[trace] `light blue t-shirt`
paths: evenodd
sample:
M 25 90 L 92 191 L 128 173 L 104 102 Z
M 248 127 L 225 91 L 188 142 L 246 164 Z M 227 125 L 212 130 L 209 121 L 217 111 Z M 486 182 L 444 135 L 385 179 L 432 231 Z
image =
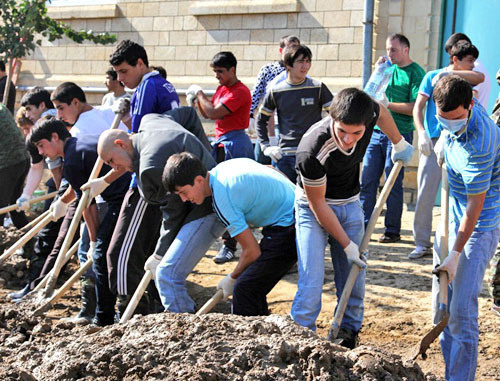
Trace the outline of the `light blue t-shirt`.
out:
M 433 92 L 434 86 L 432 86 L 432 81 L 435 76 L 444 70 L 444 68 L 436 70 L 426 73 L 422 81 L 418 92 L 428 97 L 426 109 L 424 122 L 424 126 L 428 135 L 432 138 L 439 138 L 441 132 L 441 128 L 438 123 L 435 117 L 436 113 L 436 108 L 435 103 L 433 99 Z
M 209 171 L 210 176 L 209 181 L 213 199 L 213 208 L 218 217 L 226 226 L 231 237 L 238 235 L 249 227 L 280 226 L 286 227 L 294 224 L 294 197 L 295 185 L 291 182 L 285 176 L 273 169 L 246 158 L 237 158 L 220 163 L 216 167 Z
M 478 231 L 490 231 L 496 228 L 500 223 L 500 129 L 488 116 L 485 109 L 477 101 L 473 107 L 470 119 L 465 131 L 459 136 L 449 134 L 446 142 L 445 153 L 449 181 L 450 195 L 450 209 L 455 222 L 459 223 L 465 212 L 468 195 L 476 195 L 486 192 L 486 196 L 482 210 L 475 228 Z

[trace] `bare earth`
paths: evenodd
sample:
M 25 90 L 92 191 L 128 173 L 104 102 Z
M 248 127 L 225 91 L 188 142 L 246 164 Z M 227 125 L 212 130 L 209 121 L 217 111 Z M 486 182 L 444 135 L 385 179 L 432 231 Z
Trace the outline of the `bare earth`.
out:
M 371 243 L 365 302 L 365 318 L 360 337 L 361 349 L 345 352 L 286 320 L 296 289 L 297 273 L 288 274 L 268 296 L 271 313 L 284 316 L 259 320 L 216 314 L 202 319 L 183 315 L 164 314 L 133 319 L 127 326 L 116 326 L 95 332 L 85 328 L 76 328 L 59 322 L 60 318 L 73 315 L 78 308 L 78 285 L 49 312 L 46 319 L 35 320 L 23 317 L 23 313 L 6 299 L 6 294 L 22 284 L 17 273 L 23 270 L 23 262 L 17 259 L 0 266 L 0 277 L 9 278 L 5 285 L 0 284 L 0 379 L 78 379 L 87 375 L 87 379 L 193 379 L 208 380 L 231 379 L 324 379 L 403 380 L 440 378 L 444 376 L 444 366 L 438 342 L 432 344 L 426 361 L 418 359 L 415 366 L 407 361 L 420 340 L 431 328 L 431 257 L 411 261 L 406 257 L 412 249 L 411 224 L 414 212 L 404 210 L 402 240 L 399 244 L 383 245 L 375 241 L 381 233 L 384 219 L 380 218 Z M 479 301 L 480 309 L 479 315 L 480 335 L 477 380 L 500 380 L 500 318 L 490 311 L 491 299 L 484 288 Z M 219 247 L 217 242 L 188 278 L 188 289 L 199 307 L 214 294 L 217 282 L 234 267 L 234 262 L 222 265 L 214 265 L 213 258 Z M 326 336 L 336 301 L 331 262 L 327 255 L 327 269 L 323 298 L 323 308 L 318 320 L 318 336 Z M 175 371 L 161 367 L 162 361 L 177 363 L 177 367 L 193 363 L 198 365 Z M 229 314 L 229 303 L 221 303 L 212 311 Z M 169 333 L 162 333 L 157 327 L 168 323 Z M 327 374 L 329 367 L 337 367 L 338 372 Z M 435 208 L 435 224 L 439 220 L 439 208 Z M 88 359 L 101 361 L 87 367 Z M 154 339 L 163 341 L 159 347 Z M 250 369 L 248 375 L 241 370 Z M 220 355 L 204 355 L 213 352 Z M 125 363 L 128 371 L 123 373 Z M 128 344 L 122 347 L 124 339 Z

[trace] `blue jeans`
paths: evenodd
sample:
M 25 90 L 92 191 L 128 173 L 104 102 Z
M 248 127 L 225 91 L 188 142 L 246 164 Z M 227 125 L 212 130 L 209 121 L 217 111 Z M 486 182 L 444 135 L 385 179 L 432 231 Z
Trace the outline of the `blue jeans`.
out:
M 220 237 L 226 228 L 217 218 L 214 213 L 210 215 L 200 218 L 183 225 L 176 237 L 166 252 L 157 268 L 156 273 L 155 281 L 163 305 L 166 311 L 182 313 L 187 312 L 194 312 L 195 304 L 187 292 L 185 281 L 187 277 L 216 239 Z
M 298 288 L 292 305 L 291 316 L 294 321 L 305 327 L 316 330 L 315 322 L 321 310 L 321 300 L 324 277 L 324 254 L 327 243 L 330 243 L 330 252 L 333 264 L 337 298 L 340 299 L 350 268 L 345 252 L 338 242 L 334 239 L 320 226 L 307 202 L 296 198 L 295 206 L 296 218 L 296 231 L 299 275 Z M 349 238 L 359 246 L 361 242 L 364 232 L 363 212 L 360 204 L 357 200 L 346 204 L 330 206 Z M 364 297 L 366 271 L 362 270 L 358 275 L 348 302 L 342 322 L 341 327 L 357 332 L 361 327 L 364 309 L 363 301 Z
M 373 211 L 376 201 L 380 178 L 383 172 L 388 177 L 393 167 L 391 158 L 392 146 L 391 142 L 385 134 L 379 130 L 374 130 L 372 135 L 364 157 L 362 175 L 360 197 L 364 212 L 365 227 L 367 225 Z M 404 167 L 400 172 L 388 197 L 386 203 L 387 209 L 385 217 L 385 232 L 399 235 L 401 227 L 401 219 L 403 208 L 403 189 Z M 411 144 L 413 140 L 413 132 L 402 135 L 407 142 Z
M 473 231 L 460 256 L 456 276 L 448 289 L 448 306 L 450 317 L 447 325 L 440 336 L 441 347 L 445 363 L 445 379 L 452 381 L 463 381 L 474 380 L 477 364 L 478 338 L 479 334 L 478 325 L 478 298 L 481 291 L 484 274 L 490 260 L 494 255 L 500 236 L 500 228 L 485 232 Z M 432 287 L 434 323 L 436 323 L 436 313 L 439 300 L 439 285 L 434 275 Z M 458 228 L 457 224 L 451 223 L 449 231 L 449 250 L 455 242 Z M 434 265 L 439 264 L 439 227 L 434 242 L 434 256 L 433 261 Z
M 295 169 L 296 158 L 295 155 L 289 155 L 285 156 L 285 155 L 276 163 L 274 163 L 275 168 L 276 167 L 287 176 L 289 180 L 296 184 L 297 178 L 297 173 Z

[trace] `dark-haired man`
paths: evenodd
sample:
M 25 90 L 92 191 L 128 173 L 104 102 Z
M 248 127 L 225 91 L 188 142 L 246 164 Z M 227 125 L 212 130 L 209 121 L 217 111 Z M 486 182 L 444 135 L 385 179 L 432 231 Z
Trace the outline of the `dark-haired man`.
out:
M 413 110 L 414 123 L 418 133 L 419 162 L 417 175 L 418 187 L 417 199 L 413 224 L 413 234 L 416 248 L 409 255 L 409 259 L 415 259 L 432 254 L 431 244 L 432 212 L 441 178 L 441 170 L 438 164 L 438 159 L 434 151 L 435 146 L 439 147 L 438 140 L 441 134 L 441 128 L 435 117 L 436 111 L 435 104 L 432 98 L 433 90 L 440 78 L 452 74 L 456 74 L 468 81 L 472 86 L 482 82 L 485 76 L 481 73 L 473 70 L 475 61 L 479 53 L 476 47 L 465 41 L 458 41 L 450 51 L 450 65 L 444 68 L 428 72 L 423 78 Z
M 262 151 L 266 156 L 270 157 L 280 171 L 284 173 L 292 182 L 296 182 L 297 174 L 295 168 L 295 152 L 302 136 L 312 125 L 322 119 L 322 111 L 327 112 L 333 97 L 328 88 L 321 82 L 308 77 L 307 74 L 311 66 L 312 54 L 311 50 L 305 45 L 295 45 L 286 49 L 284 56 L 284 63 L 287 70 L 287 76 L 286 80 L 271 84 L 267 91 L 257 119 L 257 131 Z M 268 135 L 267 124 L 276 109 L 278 117 L 280 141 L 278 146 L 271 145 Z
M 186 93 L 189 104 L 196 103 L 200 112 L 204 117 L 215 121 L 215 140 L 212 153 L 217 163 L 230 159 L 242 157 L 254 158 L 253 147 L 250 139 L 245 131 L 249 124 L 249 120 L 251 101 L 251 95 L 249 90 L 238 78 L 236 72 L 237 61 L 232 52 L 220 52 L 213 57 L 210 66 L 212 67 L 219 84 L 214 96 L 210 99 L 205 95 L 202 88 L 197 85 L 191 85 Z M 226 234 L 224 236 L 224 245 L 214 259 L 216 263 L 222 263 L 233 260 L 237 242 Z
M 16 94 L 16 90 L 15 86 L 11 80 L 10 87 L 7 102 L 3 102 L 3 99 L 6 85 L 7 83 L 7 78 L 6 67 L 4 61 L 0 60 L 0 102 L 4 103 L 13 116 L 14 114 L 15 102 Z
M 335 96 L 328 116 L 311 127 L 304 135 L 298 146 L 296 155 L 298 178 L 295 204 L 298 263 L 299 274 L 298 289 L 292 305 L 291 316 L 296 322 L 313 330 L 317 329 L 315 322 L 321 310 L 321 298 L 324 275 L 324 250 L 329 242 L 334 271 L 337 297 L 340 299 L 352 262 L 364 268 L 365 263 L 360 258 L 358 246 L 361 242 L 364 231 L 364 215 L 359 200 L 360 182 L 359 184 L 360 166 L 371 136 L 376 123 L 387 136 L 393 144 L 392 161 L 401 160 L 407 165 L 413 153 L 413 148 L 400 134 L 389 112 L 373 100 L 365 93 L 353 87 L 341 91 Z M 347 304 L 337 342 L 351 349 L 355 346 L 358 332 L 362 324 L 365 272 L 363 268 L 358 276 Z
M 54 118 L 43 120 L 33 128 L 29 138 L 31 142 L 37 146 L 40 154 L 50 158 L 62 157 L 64 159 L 63 176 L 68 182 L 69 186 L 65 193 L 51 205 L 51 214 L 54 220 L 58 220 L 64 216 L 70 202 L 81 197 L 80 187 L 88 180 L 97 159 L 97 144 L 95 140 L 87 139 L 83 136 L 78 139 L 71 136 L 63 122 Z M 95 274 L 96 309 L 94 323 L 99 326 L 114 324 L 114 312 L 115 298 L 109 289 L 106 253 L 122 201 L 130 180 L 130 175 L 120 178 L 104 191 L 101 196 L 106 202 L 107 210 L 101 221 L 99 220 L 95 203 L 90 204 L 83 212 L 90 240 L 90 247 L 89 252 L 93 257 L 93 270 Z M 101 174 L 105 174 L 111 169 L 107 166 L 103 166 Z
M 400 132 L 406 141 L 411 144 L 413 140 L 413 132 L 414 128 L 412 114 L 413 106 L 418 94 L 419 87 L 425 72 L 421 66 L 411 60 L 409 54 L 410 42 L 403 34 L 393 34 L 386 39 L 386 49 L 388 58 L 393 66 L 393 72 L 385 93 L 386 105 L 392 116 Z M 379 128 L 375 127 L 363 161 L 360 199 L 363 207 L 366 225 L 370 219 L 375 203 L 381 176 L 384 171 L 387 178 L 393 167 L 391 158 L 392 145 L 388 138 Z M 402 169 L 397 177 L 386 203 L 387 208 L 385 216 L 385 232 L 378 240 L 382 243 L 392 243 L 400 240 L 401 219 L 403 208 L 403 187 L 404 169 Z M 387 60 L 381 56 L 376 64 L 381 64 Z
M 442 351 L 445 363 L 445 378 L 450 381 L 465 380 L 474 381 L 477 364 L 478 330 L 478 298 L 482 288 L 482 282 L 488 262 L 494 255 L 500 236 L 500 130 L 489 117 L 483 107 L 477 104 L 473 98 L 471 85 L 465 80 L 457 76 L 449 76 L 438 82 L 432 94 L 436 105 L 436 117 L 442 129 L 448 132 L 444 140 L 444 151 L 450 188 L 449 253 L 444 261 L 440 263 L 438 239 L 435 239 L 434 264 L 439 265 L 434 272 L 447 271 L 449 284 L 448 301 L 450 317 L 448 323 L 440 337 Z M 433 310 L 438 311 L 439 287 L 436 276 L 433 280 Z
M 130 99 L 130 96 L 125 90 L 123 83 L 117 79 L 117 74 L 115 70 L 111 67 L 106 71 L 105 80 L 104 84 L 110 93 L 105 94 L 102 100 L 101 105 L 105 107 L 112 107 L 119 99 L 124 98 Z
M 296 252 L 294 218 L 294 185 L 277 171 L 246 158 L 239 158 L 221 163 L 209 171 L 197 157 L 189 153 L 173 154 L 168 160 L 163 175 L 163 182 L 170 192 L 178 194 L 183 202 L 189 202 L 200 205 L 207 197 L 212 197 L 214 211 L 230 233 L 241 244 L 242 253 L 233 271 L 220 281 L 216 289 L 223 289 L 224 300 L 233 294 L 232 312 L 239 315 L 250 316 L 264 316 L 269 314 L 266 296 L 295 263 L 297 257 Z M 262 227 L 262 240 L 258 244 L 249 227 Z

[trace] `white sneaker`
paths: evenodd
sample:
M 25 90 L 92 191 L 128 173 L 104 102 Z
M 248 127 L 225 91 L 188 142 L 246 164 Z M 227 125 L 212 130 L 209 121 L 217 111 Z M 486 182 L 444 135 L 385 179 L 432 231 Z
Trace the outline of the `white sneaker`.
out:
M 427 255 L 431 255 L 432 253 L 432 248 L 420 246 L 416 246 L 415 250 L 412 251 L 408 256 L 409 259 L 417 259 Z

